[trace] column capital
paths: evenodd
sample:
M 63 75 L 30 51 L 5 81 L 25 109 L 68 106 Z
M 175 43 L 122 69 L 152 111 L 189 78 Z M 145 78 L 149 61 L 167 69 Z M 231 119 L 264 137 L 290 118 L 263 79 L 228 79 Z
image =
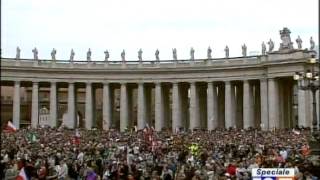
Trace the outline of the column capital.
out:
M 161 82 L 154 82 L 155 85 L 161 85 L 163 83 Z
M 58 83 L 55 81 L 50 81 L 51 86 L 52 84 L 56 85 Z
M 86 83 L 85 81 L 86 85 L 91 85 L 93 83 L 90 81 L 86 81 Z
M 107 86 L 110 85 L 110 82 L 105 82 L 107 81 L 103 82 L 102 84 Z
M 227 85 L 230 85 L 231 83 L 232 82 L 227 80 L 223 82 Z
M 20 84 L 22 82 L 19 80 L 14 81 L 15 84 Z
M 40 83 L 37 81 L 33 81 L 33 83 L 32 81 L 33 85 L 38 85 Z
M 138 85 L 144 85 L 146 83 L 144 82 L 137 82 Z
M 120 85 L 127 85 L 127 82 L 120 82 Z

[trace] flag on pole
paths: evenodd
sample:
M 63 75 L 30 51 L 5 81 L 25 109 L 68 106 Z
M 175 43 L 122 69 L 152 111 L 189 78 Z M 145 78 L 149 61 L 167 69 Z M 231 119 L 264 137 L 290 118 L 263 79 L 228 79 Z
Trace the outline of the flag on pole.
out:
M 9 133 L 18 131 L 17 130 L 17 128 L 10 122 L 12 121 L 8 121 L 6 128 L 5 126 L 4 132 L 8 132 Z
M 22 168 L 19 173 L 19 174 L 16 178 L 16 180 L 28 180 L 27 176 L 25 172 L 24 168 Z
M 80 144 L 80 140 L 81 136 L 79 131 L 80 130 L 76 129 L 74 138 L 73 139 L 72 143 L 78 145 Z

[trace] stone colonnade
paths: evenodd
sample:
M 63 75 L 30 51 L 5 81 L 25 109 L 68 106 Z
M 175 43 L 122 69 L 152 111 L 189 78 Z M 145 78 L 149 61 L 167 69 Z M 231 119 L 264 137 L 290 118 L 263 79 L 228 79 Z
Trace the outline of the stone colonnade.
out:
M 137 124 L 130 122 L 132 113 L 130 109 L 132 103 L 130 99 L 132 88 L 129 88 L 129 83 L 123 82 L 119 83 L 107 82 L 101 82 L 103 95 L 102 96 L 102 128 L 106 130 L 112 127 L 114 120 L 113 112 L 114 106 L 114 87 L 110 87 L 114 84 L 120 85 L 120 124 L 119 128 L 122 132 L 127 128 L 131 128 L 136 125 L 138 129 L 143 129 L 147 124 L 154 127 L 158 131 L 164 128 L 171 128 L 173 132 L 180 128 L 189 129 L 199 128 L 211 130 L 218 128 L 226 128 L 235 127 L 239 128 L 258 127 L 265 129 L 282 128 L 297 125 L 291 122 L 294 120 L 292 107 L 287 103 L 293 101 L 292 97 L 296 90 L 298 105 L 298 125 L 309 127 L 311 125 L 309 112 L 310 106 L 309 93 L 295 88 L 296 84 L 292 83 L 288 87 L 282 85 L 278 79 L 271 78 L 266 79 L 206 82 L 195 81 L 189 82 L 157 82 L 153 83 L 138 82 L 134 83 L 137 90 Z M 93 83 L 87 82 L 85 85 L 85 119 L 84 128 L 91 129 L 93 125 L 94 110 L 93 106 L 94 100 Z M 69 82 L 67 103 L 68 111 L 68 118 L 72 123 L 72 127 L 77 127 L 76 114 L 76 82 Z M 38 127 L 39 109 L 39 82 L 32 82 L 32 98 L 31 127 Z M 59 82 L 50 82 L 50 126 L 57 126 L 57 87 Z M 20 81 L 14 81 L 13 114 L 13 122 L 19 129 L 20 121 Z M 151 106 L 154 106 L 154 122 L 151 121 Z M 150 102 L 153 95 L 154 103 Z M 288 91 L 292 92 L 288 96 Z M 150 92 L 154 89 L 154 93 Z

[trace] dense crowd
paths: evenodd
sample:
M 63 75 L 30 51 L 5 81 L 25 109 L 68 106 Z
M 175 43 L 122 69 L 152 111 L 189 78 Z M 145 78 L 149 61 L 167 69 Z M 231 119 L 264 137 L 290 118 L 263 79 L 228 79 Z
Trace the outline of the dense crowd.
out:
M 169 131 L 155 132 L 151 127 L 138 131 L 129 131 L 121 133 L 117 131 L 81 130 L 43 128 L 39 129 L 21 129 L 12 133 L 1 133 L 1 179 L 15 179 L 23 167 L 26 176 L 32 179 L 84 179 L 91 180 L 100 179 L 107 180 L 111 179 L 118 180 L 163 179 L 167 180 L 172 179 L 232 179 L 247 180 L 251 179 L 251 169 L 261 167 L 287 167 L 294 168 L 296 179 L 315 179 L 320 176 L 317 167 L 310 160 L 310 151 L 307 140 L 311 134 L 309 129 L 263 131 L 254 129 L 242 130 L 232 129 L 228 130 L 200 131 L 202 130 L 174 133 Z

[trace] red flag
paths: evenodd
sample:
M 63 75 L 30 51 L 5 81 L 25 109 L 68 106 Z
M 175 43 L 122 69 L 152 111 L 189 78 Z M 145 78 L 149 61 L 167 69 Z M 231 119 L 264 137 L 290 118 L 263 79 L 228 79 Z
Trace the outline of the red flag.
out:
M 4 132 L 8 132 L 9 133 L 18 131 L 17 130 L 17 128 L 10 122 L 12 121 L 8 121 L 8 123 L 4 130 Z
M 80 144 L 80 138 L 81 136 L 77 128 L 75 134 L 75 135 L 73 139 L 72 143 L 78 145 Z

